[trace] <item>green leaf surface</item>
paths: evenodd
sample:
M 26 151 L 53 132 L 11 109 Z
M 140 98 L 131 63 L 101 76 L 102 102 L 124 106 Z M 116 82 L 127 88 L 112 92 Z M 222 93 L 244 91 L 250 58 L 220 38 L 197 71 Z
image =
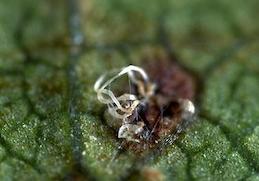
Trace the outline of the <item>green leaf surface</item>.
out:
M 241 1 L 242 0 L 218 1 L 195 0 L 197 1 L 155 0 L 96 0 L 64 1 L 2 0 L 0 4 L 0 148 L 0 180 L 175 180 L 259 180 L 259 64 L 258 41 L 259 25 L 257 21 L 259 4 L 257 0 Z M 197 111 L 197 116 L 193 124 L 182 133 L 175 143 L 160 142 L 162 150 L 152 149 L 141 155 L 127 149 L 118 155 L 121 142 L 117 137 L 117 132 L 110 127 L 112 121 L 105 116 L 105 106 L 98 102 L 92 85 L 100 75 L 108 70 L 132 64 L 143 66 L 150 60 L 158 61 L 162 57 L 177 57 L 179 64 L 191 74 L 197 81 L 198 90 L 195 104 Z

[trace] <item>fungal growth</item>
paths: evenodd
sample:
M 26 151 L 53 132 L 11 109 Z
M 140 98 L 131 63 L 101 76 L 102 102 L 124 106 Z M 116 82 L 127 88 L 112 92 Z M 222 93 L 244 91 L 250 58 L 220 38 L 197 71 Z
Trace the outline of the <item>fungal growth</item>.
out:
M 102 103 L 107 105 L 107 111 L 110 116 L 109 121 L 116 124 L 111 124 L 118 132 L 118 137 L 124 140 L 125 145 L 134 149 L 143 150 L 152 147 L 162 139 L 176 131 L 179 127 L 180 123 L 185 120 L 192 120 L 195 110 L 193 103 L 188 99 L 180 98 L 173 96 L 166 96 L 160 93 L 160 85 L 156 81 L 152 81 L 144 69 L 131 65 L 118 70 L 114 70 L 103 75 L 95 82 L 94 89 L 97 94 L 97 99 Z M 112 90 L 113 85 L 116 84 L 116 81 L 122 78 L 126 76 L 129 82 L 128 87 L 129 92 L 122 92 L 120 95 L 117 90 Z

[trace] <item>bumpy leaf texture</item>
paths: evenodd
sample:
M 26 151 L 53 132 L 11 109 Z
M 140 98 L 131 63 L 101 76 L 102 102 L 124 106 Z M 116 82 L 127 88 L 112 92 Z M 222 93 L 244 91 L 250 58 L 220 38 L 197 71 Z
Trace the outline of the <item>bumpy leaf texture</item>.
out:
M 257 21 L 259 4 L 257 0 L 242 1 L 237 0 L 199 1 L 155 0 L 83 0 L 77 1 L 47 0 L 43 1 L 25 0 L 1 0 L 0 5 L 0 175 L 0 180 L 159 180 L 259 180 L 259 54 L 258 43 L 259 25 Z M 172 144 L 161 143 L 161 149 L 152 149 L 141 155 L 127 149 L 122 151 L 118 149 L 121 141 L 116 137 L 116 131 L 109 126 L 109 120 L 104 117 L 104 106 L 99 103 L 93 90 L 93 85 L 98 76 L 107 70 L 132 64 L 143 66 L 150 60 L 158 62 L 166 57 L 173 61 L 177 60 L 177 64 L 196 80 L 195 104 L 198 111 L 196 121 Z

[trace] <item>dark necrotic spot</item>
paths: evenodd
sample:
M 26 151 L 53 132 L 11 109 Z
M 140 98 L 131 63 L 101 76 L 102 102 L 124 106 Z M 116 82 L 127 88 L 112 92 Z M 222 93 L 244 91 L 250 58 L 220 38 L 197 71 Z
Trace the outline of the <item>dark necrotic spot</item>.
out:
M 196 88 L 195 81 L 194 77 L 177 63 L 173 61 L 172 62 L 169 58 L 165 57 L 154 56 L 154 58 L 150 60 L 150 59 L 144 61 L 148 64 L 146 64 L 145 68 L 150 77 L 152 81 L 154 81 L 157 86 L 157 93 L 170 98 L 181 98 L 193 100 L 195 96 L 195 92 Z
M 182 123 L 185 121 L 182 117 L 182 102 L 179 100 L 185 99 L 194 100 L 196 93 L 196 82 L 194 77 L 177 63 L 173 61 L 166 57 L 156 56 L 152 58 L 145 59 L 145 64 L 144 68 L 150 77 L 151 81 L 156 84 L 156 90 L 154 95 L 143 105 L 137 109 L 136 115 L 132 116 L 132 124 L 140 121 L 144 122 L 144 130 L 141 135 L 137 135 L 138 139 L 140 136 L 140 143 L 130 142 L 124 140 L 124 148 L 132 150 L 135 152 L 141 153 L 146 150 L 153 148 L 164 138 L 171 134 L 174 134 Z M 138 91 L 133 89 L 134 93 Z

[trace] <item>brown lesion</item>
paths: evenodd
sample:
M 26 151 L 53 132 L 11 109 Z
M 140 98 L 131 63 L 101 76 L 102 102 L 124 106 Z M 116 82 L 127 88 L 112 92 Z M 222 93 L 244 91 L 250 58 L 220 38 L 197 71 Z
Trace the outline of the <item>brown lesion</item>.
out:
M 150 77 L 150 78 L 157 86 L 157 93 L 160 94 L 165 97 L 176 98 L 181 98 L 185 99 L 194 100 L 194 99 L 196 92 L 196 82 L 195 78 L 176 61 L 171 60 L 168 56 L 164 55 L 157 54 L 153 56 L 146 58 L 143 59 L 143 62 L 145 62 L 145 66 L 144 68 L 147 72 Z
M 144 59 L 145 65 L 144 69 L 145 69 L 151 80 L 155 85 L 156 88 L 154 93 L 145 103 L 140 105 L 135 111 L 135 112 L 129 119 L 131 124 L 140 124 L 144 125 L 143 130 L 140 134 L 136 134 L 134 138 L 140 142 L 124 140 L 122 142 L 122 147 L 125 149 L 130 150 L 137 153 L 142 153 L 150 149 L 155 148 L 157 144 L 159 144 L 162 139 L 172 134 L 174 134 L 181 131 L 180 125 L 185 121 L 191 121 L 186 119 L 183 115 L 184 111 L 187 111 L 184 108 L 184 101 L 188 100 L 193 101 L 195 97 L 196 93 L 196 82 L 192 75 L 187 71 L 182 68 L 179 64 L 171 60 L 167 57 L 162 57 L 158 55 L 154 55 L 152 59 Z M 134 92 L 138 92 L 135 87 Z M 191 117 L 188 118 L 192 119 Z

